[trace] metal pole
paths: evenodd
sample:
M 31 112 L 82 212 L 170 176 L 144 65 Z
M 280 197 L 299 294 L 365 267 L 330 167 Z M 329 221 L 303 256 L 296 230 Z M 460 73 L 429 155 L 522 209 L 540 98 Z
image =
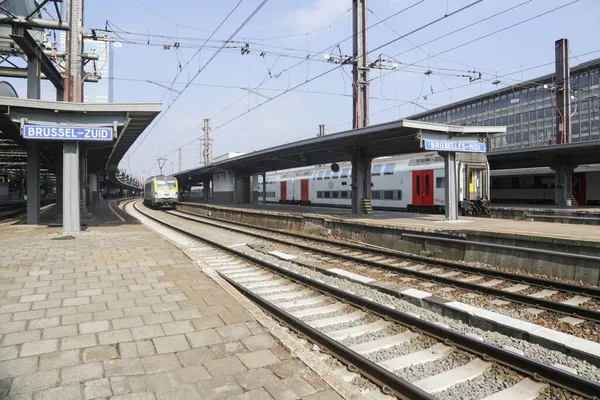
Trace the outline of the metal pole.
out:
M 79 144 L 76 142 L 63 142 L 63 228 L 65 233 L 75 233 L 80 231 L 80 220 L 79 201 L 80 197 L 79 176 Z M 66 76 L 68 83 L 67 100 L 73 102 L 82 102 L 82 41 L 83 19 L 83 0 L 70 0 L 69 7 L 69 25 L 70 29 L 67 35 L 68 48 L 67 65 L 67 72 Z
M 452 152 L 448 152 L 443 154 L 445 162 L 445 176 L 446 180 L 445 199 L 445 221 L 451 221 L 458 220 L 458 198 L 457 187 L 458 185 L 456 167 L 456 153 Z
M 320 126 L 319 124 L 319 135 L 317 136 L 321 137 L 325 136 L 325 125 L 321 124 Z
M 263 172 L 262 175 L 262 183 L 263 181 L 262 190 L 262 199 L 263 205 L 266 205 L 266 172 Z
M 367 15 L 368 11 L 367 0 L 353 0 L 353 55 L 354 59 L 353 68 L 353 78 L 354 82 L 353 89 L 353 129 L 369 126 L 369 70 L 367 54 L 368 50 L 367 29 Z
M 211 162 L 210 136 L 210 119 L 204 119 L 204 125 L 203 129 L 204 133 L 203 158 L 205 166 L 210 164 Z
M 571 115 L 570 77 L 569 60 L 569 44 L 568 39 L 561 39 L 555 42 L 555 72 L 557 91 L 556 101 L 558 109 L 561 115 L 557 115 L 556 120 L 556 143 L 571 143 Z
M 180 147 L 179 149 L 179 172 L 183 171 L 182 170 L 182 151 Z
M 29 141 L 27 144 L 27 224 L 32 224 L 36 225 L 40 223 L 40 160 L 39 147 L 37 141 Z M 41 95 L 41 63 L 38 57 L 28 56 L 27 81 L 27 97 L 30 99 L 40 99 Z

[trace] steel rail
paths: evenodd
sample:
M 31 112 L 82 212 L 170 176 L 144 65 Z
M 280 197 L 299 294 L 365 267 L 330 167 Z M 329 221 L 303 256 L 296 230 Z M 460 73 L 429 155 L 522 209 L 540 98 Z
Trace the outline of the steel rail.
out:
M 378 384 L 388 394 L 393 394 L 401 399 L 412 400 L 435 400 L 436 398 L 369 360 L 289 314 L 236 283 L 229 278 L 219 273 L 220 276 L 242 293 L 253 300 L 261 307 L 289 326 L 294 330 L 304 335 L 312 341 L 320 345 L 339 360 L 350 368 Z M 143 211 L 134 202 L 133 207 L 144 216 L 185 235 L 206 243 L 221 250 L 232 250 L 226 246 L 213 240 L 197 235 L 161 220 Z M 232 253 L 238 257 L 254 262 L 258 260 L 239 251 L 233 250 Z
M 584 286 L 578 285 L 541 278 L 526 276 L 503 271 L 489 270 L 462 264 L 451 261 L 434 259 L 418 255 L 397 250 L 384 248 L 372 245 L 343 242 L 336 242 L 331 240 L 293 232 L 289 232 L 271 228 L 262 227 L 235 221 L 230 221 L 220 218 L 205 216 L 185 211 L 177 210 L 179 212 L 198 217 L 220 221 L 232 224 L 281 234 L 320 242 L 336 246 L 345 247 L 393 257 L 401 257 L 442 267 L 455 269 L 475 274 L 530 284 L 546 288 L 567 291 L 600 299 L 600 288 L 596 287 Z M 437 239 L 438 237 L 431 236 L 430 239 Z M 574 256 L 578 256 L 571 253 L 565 253 Z
M 352 371 L 360 371 L 360 374 L 381 386 L 385 394 L 392 394 L 401 399 L 415 399 L 432 400 L 436 398 L 366 358 L 317 330 L 267 301 L 226 276 L 218 272 L 220 276 L 236 289 L 257 304 L 263 309 L 298 333 L 303 335 L 312 342 L 318 344 L 329 354 L 334 356 L 343 363 Z
M 362 258 L 329 250 L 316 248 L 310 245 L 299 243 L 291 243 L 282 239 L 272 237 L 253 232 L 249 232 L 245 230 L 221 225 L 213 222 L 205 221 L 200 221 L 194 218 L 174 214 L 170 214 L 181 218 L 233 231 L 239 233 L 253 236 L 287 245 L 298 247 L 310 251 L 333 257 L 340 258 L 360 264 L 365 264 L 379 268 L 395 272 L 399 274 L 437 282 L 453 287 L 458 287 L 472 291 L 479 292 L 527 305 L 533 306 L 554 312 L 575 316 L 595 322 L 600 323 L 600 312 L 590 309 L 570 305 L 502 290 L 462 281 L 450 278 L 402 268 L 376 261 Z
M 543 381 L 562 388 L 589 399 L 597 399 L 600 392 L 600 383 L 590 380 L 493 345 L 399 311 L 389 307 L 361 297 L 325 283 L 314 280 L 307 276 L 297 273 L 212 240 L 185 230 L 140 210 L 134 202 L 133 207 L 139 212 L 150 219 L 192 238 L 202 241 L 212 246 L 283 276 L 346 302 L 354 306 L 373 313 L 414 330 L 423 332 L 449 345 L 457 347 L 481 357 L 485 360 L 490 360 L 524 374 L 530 376 L 539 381 Z

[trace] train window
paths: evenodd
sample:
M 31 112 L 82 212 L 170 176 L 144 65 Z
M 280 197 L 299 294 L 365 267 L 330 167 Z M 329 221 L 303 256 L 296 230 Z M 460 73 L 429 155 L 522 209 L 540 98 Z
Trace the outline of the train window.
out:
M 317 178 L 315 179 L 319 180 L 323 180 L 322 179 L 324 172 L 325 171 L 319 171 L 317 174 Z
M 380 164 L 376 165 L 374 165 L 372 169 L 371 174 L 374 176 L 380 175 L 381 173 L 382 165 Z
M 331 177 L 332 179 L 336 179 L 339 178 L 340 172 L 340 170 L 336 171 L 338 172 L 333 172 Z
M 331 192 L 332 194 L 332 198 L 339 198 L 339 192 L 337 191 L 333 191 Z
M 331 171 L 330 170 L 326 170 L 328 171 L 325 171 L 324 179 L 330 179 L 331 175 Z
M 399 190 L 397 192 L 397 200 L 402 200 L 402 192 L 403 191 Z
M 429 195 L 430 193 L 430 177 L 429 175 L 425 175 L 425 195 Z
M 420 175 L 417 175 L 416 178 L 415 187 L 416 191 L 416 195 L 421 195 L 421 182 Z
M 347 178 L 349 175 L 349 168 L 344 168 L 341 173 L 341 178 Z
M 390 164 L 386 164 L 384 170 L 384 175 L 393 175 L 395 167 L 395 163 L 388 163 Z
M 394 194 L 394 192 L 390 190 L 388 191 L 384 191 L 384 199 L 387 200 L 393 200 Z
M 381 198 L 381 191 L 372 191 L 372 196 L 371 196 L 373 200 L 380 200 Z
M 317 198 L 323 198 L 323 192 L 321 191 L 317 191 Z
M 331 196 L 331 192 L 327 191 L 324 191 L 323 194 L 324 194 L 324 198 L 330 198 Z
M 341 196 L 340 197 L 344 199 L 347 198 L 348 198 L 348 191 L 341 191 L 340 194 Z

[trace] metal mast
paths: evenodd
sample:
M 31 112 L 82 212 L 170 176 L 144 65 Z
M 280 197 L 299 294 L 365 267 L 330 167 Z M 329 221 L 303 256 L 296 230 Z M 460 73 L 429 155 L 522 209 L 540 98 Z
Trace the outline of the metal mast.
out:
M 63 145 L 63 222 L 64 232 L 80 232 L 80 194 L 84 205 L 86 200 L 82 191 L 78 190 L 78 181 L 80 177 L 80 151 L 78 143 L 65 141 Z M 82 67 L 83 15 L 83 0 L 70 0 L 68 9 L 69 15 L 69 30 L 67 34 L 68 52 L 66 60 L 66 72 L 67 84 L 66 92 L 68 102 L 82 102 Z
M 556 143 L 571 143 L 571 104 L 570 81 L 569 56 L 569 44 L 568 39 L 561 39 L 556 41 L 555 46 L 555 70 L 557 95 L 556 104 L 558 110 L 560 114 L 556 120 L 557 129 L 556 130 Z
M 353 129 L 369 126 L 369 69 L 367 55 L 367 14 L 368 10 L 367 5 L 367 0 L 353 0 L 353 56 L 354 60 L 353 67 L 353 79 L 354 83 L 353 88 Z
M 204 133 L 203 148 L 203 158 L 204 164 L 205 166 L 210 164 L 211 162 L 211 156 L 210 133 L 210 119 L 206 118 L 205 120 L 204 118 L 204 125 L 203 129 Z

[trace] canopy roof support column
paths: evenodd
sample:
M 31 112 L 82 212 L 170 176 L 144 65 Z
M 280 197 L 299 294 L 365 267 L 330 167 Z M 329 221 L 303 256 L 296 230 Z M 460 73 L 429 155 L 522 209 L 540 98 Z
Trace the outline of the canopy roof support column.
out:
M 445 221 L 453 221 L 458 220 L 458 184 L 457 173 L 456 152 L 442 153 L 444 158 L 445 175 L 446 179 L 445 200 Z
M 79 144 L 76 142 L 64 142 L 63 147 L 63 229 L 65 233 L 76 233 L 80 231 L 80 218 L 79 203 L 80 199 L 79 180 L 79 166 L 80 162 L 79 155 Z
M 361 149 L 355 149 L 352 155 L 352 214 L 361 214 L 361 201 L 364 199 L 371 199 L 371 159 L 362 156 Z

